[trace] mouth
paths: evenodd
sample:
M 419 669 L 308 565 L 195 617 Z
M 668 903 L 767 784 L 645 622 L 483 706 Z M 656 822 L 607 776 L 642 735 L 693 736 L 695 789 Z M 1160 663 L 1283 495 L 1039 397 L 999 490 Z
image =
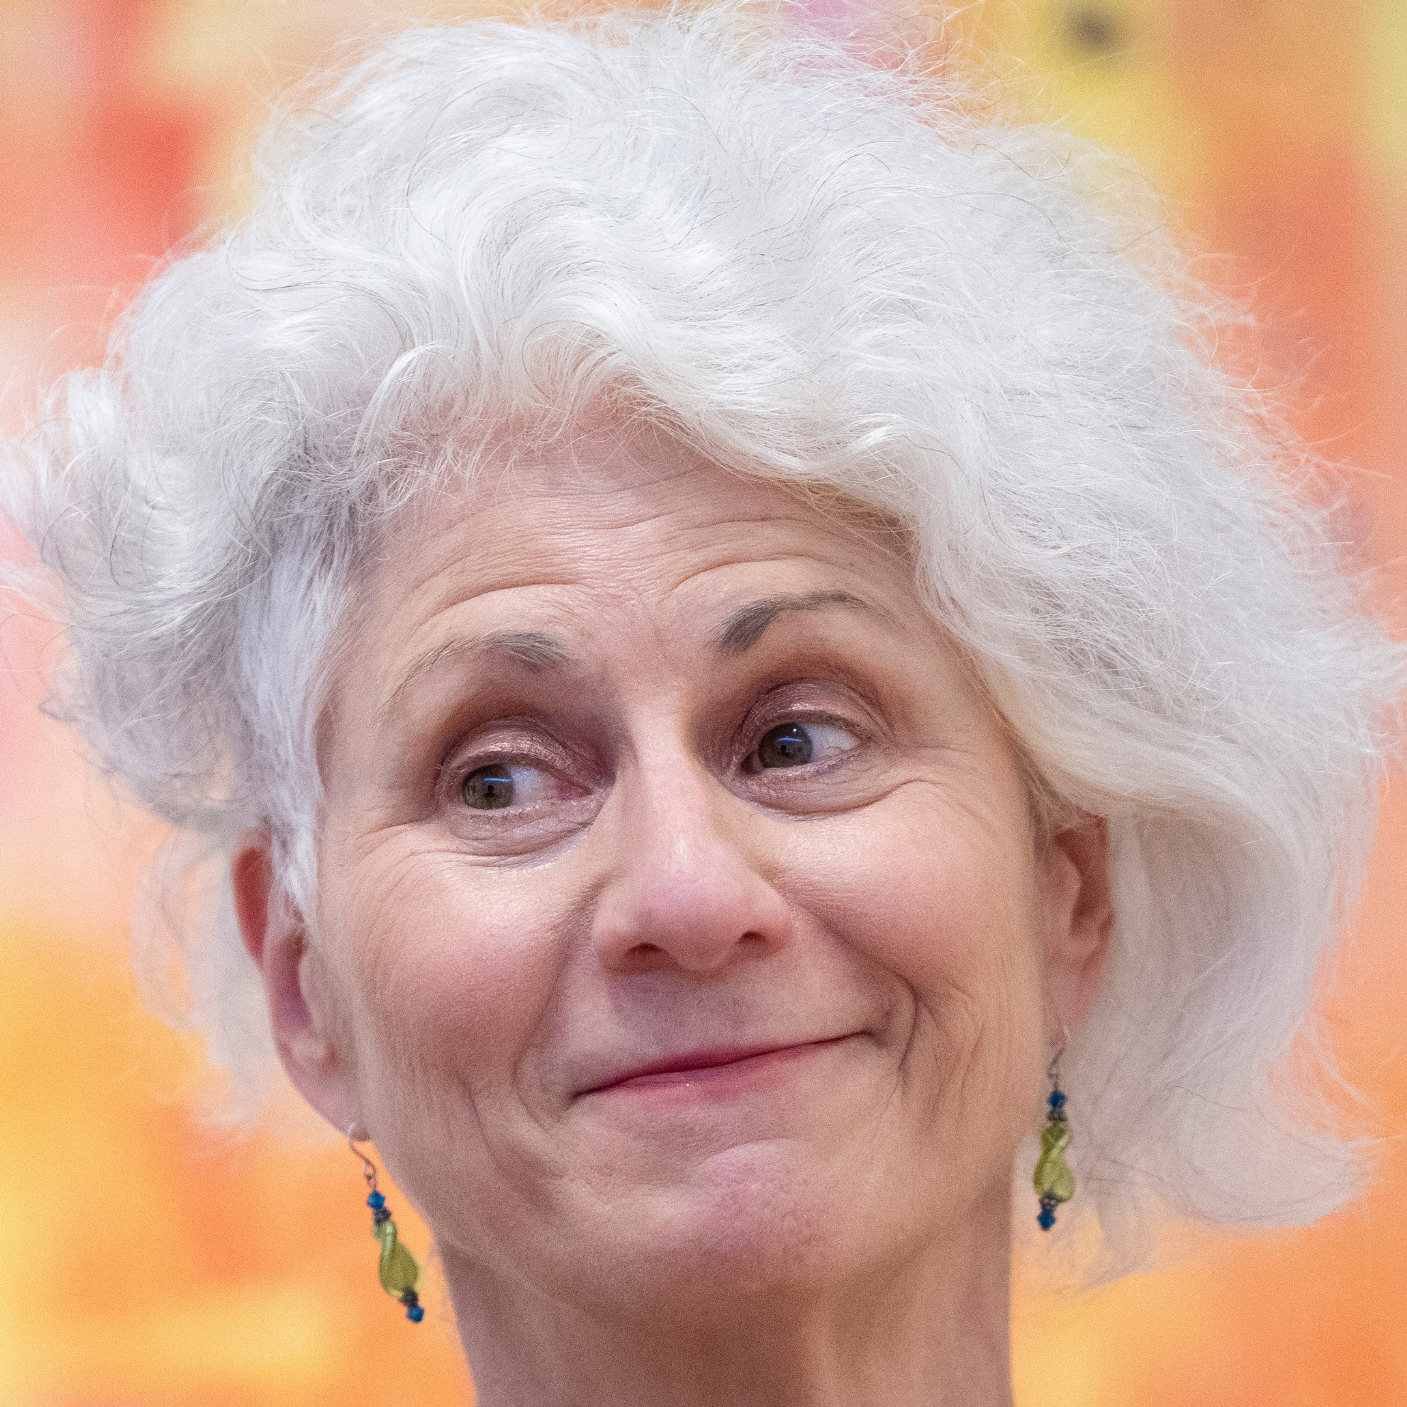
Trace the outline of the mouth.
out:
M 661 1060 L 640 1065 L 580 1092 L 579 1097 L 618 1090 L 647 1089 L 663 1086 L 693 1084 L 749 1075 L 764 1068 L 828 1049 L 850 1039 L 849 1034 L 843 1036 L 790 1044 L 700 1048 Z

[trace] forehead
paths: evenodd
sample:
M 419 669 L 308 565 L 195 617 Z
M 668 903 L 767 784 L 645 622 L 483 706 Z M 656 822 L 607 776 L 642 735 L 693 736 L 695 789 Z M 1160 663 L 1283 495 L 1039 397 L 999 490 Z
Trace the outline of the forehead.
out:
M 630 440 L 602 434 L 545 453 L 488 461 L 459 485 L 418 502 L 384 538 L 360 618 L 368 633 L 403 637 L 438 617 L 467 610 L 487 621 L 504 614 L 593 612 L 606 598 L 683 616 L 716 607 L 728 599 L 770 589 L 823 590 L 841 577 L 866 581 L 891 596 L 913 597 L 911 560 L 905 533 L 876 512 L 851 501 L 720 469 L 690 451 L 664 439 Z

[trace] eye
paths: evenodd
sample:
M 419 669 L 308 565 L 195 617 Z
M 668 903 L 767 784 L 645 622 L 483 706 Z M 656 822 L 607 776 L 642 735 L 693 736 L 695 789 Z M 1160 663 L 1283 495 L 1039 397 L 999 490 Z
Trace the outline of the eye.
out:
M 812 760 L 814 746 L 809 730 L 799 723 L 787 723 L 774 727 L 764 734 L 758 745 L 757 754 L 759 766 L 763 768 L 789 767 L 807 764 Z
M 789 721 L 769 729 L 760 739 L 755 754 L 754 770 L 803 766 L 816 761 L 825 761 L 857 745 L 854 736 L 840 728 L 826 724 Z
M 497 762 L 476 768 L 465 777 L 461 787 L 462 800 L 472 809 L 486 811 L 529 805 L 550 798 L 558 788 L 554 787 L 554 778 L 546 771 L 520 762 Z

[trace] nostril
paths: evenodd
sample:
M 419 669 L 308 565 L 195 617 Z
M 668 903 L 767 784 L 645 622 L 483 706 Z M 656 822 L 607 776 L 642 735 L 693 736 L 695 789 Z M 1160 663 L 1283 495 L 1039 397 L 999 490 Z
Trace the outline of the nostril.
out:
M 667 956 L 666 950 L 658 944 L 647 942 L 640 942 L 627 947 L 622 954 L 622 961 L 627 964 L 637 966 L 653 965 Z

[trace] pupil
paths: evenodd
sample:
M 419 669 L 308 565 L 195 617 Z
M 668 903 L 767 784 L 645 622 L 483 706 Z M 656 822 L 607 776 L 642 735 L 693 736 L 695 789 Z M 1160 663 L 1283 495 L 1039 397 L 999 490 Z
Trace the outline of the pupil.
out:
M 805 728 L 799 724 L 790 723 L 776 726 L 763 735 L 758 747 L 758 758 L 762 767 L 766 768 L 804 765 L 811 761 L 813 749 L 811 737 Z
M 514 794 L 514 784 L 508 769 L 501 765 L 492 765 L 477 769 L 465 778 L 462 790 L 466 804 L 477 809 L 501 809 L 512 805 Z

